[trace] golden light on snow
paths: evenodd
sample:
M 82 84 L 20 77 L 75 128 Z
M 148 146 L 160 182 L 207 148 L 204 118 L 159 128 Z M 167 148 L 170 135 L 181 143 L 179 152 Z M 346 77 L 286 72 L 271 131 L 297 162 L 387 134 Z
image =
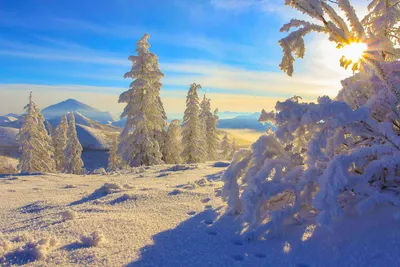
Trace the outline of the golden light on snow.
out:
M 351 60 L 353 64 L 354 63 L 357 62 L 362 58 L 364 53 L 368 48 L 367 44 L 360 42 L 354 42 L 352 43 L 351 43 L 342 47 L 341 50 L 342 55 L 348 60 Z

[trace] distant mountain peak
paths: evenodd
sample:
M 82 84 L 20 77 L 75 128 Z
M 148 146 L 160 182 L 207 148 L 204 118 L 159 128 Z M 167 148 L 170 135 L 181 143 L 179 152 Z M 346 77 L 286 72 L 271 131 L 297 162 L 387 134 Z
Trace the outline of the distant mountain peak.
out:
M 84 116 L 104 124 L 108 124 L 114 120 L 109 112 L 103 112 L 96 109 L 75 99 L 69 99 L 65 100 L 56 104 L 50 106 L 42 110 L 42 113 L 46 119 L 50 119 L 64 115 L 70 112 L 78 112 Z
M 54 110 L 73 111 L 82 111 L 82 110 L 94 112 L 98 112 L 98 110 L 89 106 L 89 105 L 83 103 L 75 99 L 68 99 L 66 100 L 50 106 L 42 110 L 45 112 L 46 112 L 50 110 Z

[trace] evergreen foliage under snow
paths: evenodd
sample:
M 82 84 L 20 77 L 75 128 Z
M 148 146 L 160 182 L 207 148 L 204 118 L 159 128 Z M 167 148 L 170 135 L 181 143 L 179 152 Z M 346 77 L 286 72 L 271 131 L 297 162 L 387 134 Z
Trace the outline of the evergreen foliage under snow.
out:
M 23 123 L 17 136 L 20 143 L 20 149 L 21 153 L 19 159 L 19 163 L 18 167 L 23 173 L 34 172 L 55 172 L 54 149 L 52 145 L 52 140 L 47 131 L 44 125 L 44 118 L 41 113 L 40 110 L 32 100 L 32 92 L 29 98 L 29 102 L 25 107 L 26 112 L 22 117 Z
M 159 142 L 166 125 L 166 115 L 160 98 L 161 80 L 164 75 L 159 69 L 157 56 L 149 51 L 149 45 L 148 40 L 150 36 L 146 33 L 137 43 L 137 47 L 136 51 L 138 55 L 129 57 L 133 64 L 131 70 L 124 75 L 124 78 L 131 78 L 135 80 L 130 84 L 130 89 L 119 96 L 119 103 L 127 103 L 120 118 L 127 118 L 125 126 L 121 134 L 120 139 L 119 151 L 123 162 L 131 166 L 150 165 L 162 163 L 162 155 Z
M 200 116 L 200 110 L 198 92 L 196 91 L 202 87 L 198 84 L 193 83 L 190 86 L 186 100 L 186 108 L 184 114 L 183 124 L 182 129 L 182 142 L 183 148 L 182 157 L 185 163 L 197 163 L 204 162 L 206 158 L 206 150 L 201 139 L 205 137 L 202 131 Z
M 221 154 L 223 159 L 229 159 L 231 154 L 231 147 L 229 139 L 227 135 L 225 134 L 221 143 Z
M 179 124 L 179 120 L 173 120 L 169 125 L 166 136 L 165 143 L 165 150 L 164 155 L 165 159 L 165 163 L 170 164 L 178 164 L 182 163 L 181 155 L 182 151 L 181 136 L 181 129 Z
M 118 144 L 119 146 L 118 140 L 118 136 L 115 136 L 115 139 L 109 152 L 108 165 L 108 171 L 113 171 L 117 170 L 120 164 L 118 154 Z
M 200 121 L 203 128 L 204 139 L 202 141 L 204 142 L 204 146 L 206 150 L 206 160 L 216 160 L 218 155 L 219 143 L 219 139 L 217 131 L 218 118 L 217 114 L 218 110 L 216 109 L 212 114 L 211 107 L 211 100 L 204 95 L 203 99 L 200 105 L 201 110 L 200 115 Z
M 83 168 L 83 162 L 81 158 L 82 151 L 83 149 L 78 139 L 76 129 L 75 118 L 74 113 L 70 112 L 69 115 L 69 121 L 67 134 L 67 138 L 68 138 L 65 150 L 65 163 L 64 170 L 66 173 L 77 174 L 82 174 Z
M 62 171 L 64 170 L 65 162 L 65 151 L 64 153 L 67 143 L 67 139 L 68 123 L 66 115 L 63 115 L 61 121 L 53 133 L 53 142 L 55 151 L 55 155 L 56 165 L 57 171 Z

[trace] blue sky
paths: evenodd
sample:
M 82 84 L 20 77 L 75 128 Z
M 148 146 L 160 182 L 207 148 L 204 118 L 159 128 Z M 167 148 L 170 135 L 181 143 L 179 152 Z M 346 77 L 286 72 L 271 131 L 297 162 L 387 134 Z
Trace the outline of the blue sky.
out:
M 205 92 L 211 97 L 213 105 L 223 111 L 254 112 L 263 108 L 272 109 L 276 100 L 281 100 L 294 95 L 301 95 L 311 100 L 322 94 L 334 95 L 340 87 L 339 81 L 346 74 L 338 67 L 326 66 L 326 62 L 334 58 L 326 58 L 327 49 L 312 49 L 305 59 L 296 64 L 295 77 L 290 78 L 280 71 L 281 50 L 277 41 L 285 35 L 279 32 L 279 27 L 296 13 L 283 5 L 283 1 L 267 0 L 108 0 L 91 1 L 87 0 L 56 1 L 44 0 L 1 0 L 0 5 L 0 90 L 0 114 L 11 112 L 21 112 L 30 90 L 33 90 L 35 99 L 41 108 L 67 98 L 74 98 L 100 109 L 117 113 L 124 107 L 117 103 L 118 95 L 128 88 L 130 81 L 122 78 L 131 66 L 127 56 L 134 54 L 137 40 L 147 31 L 150 35 L 151 51 L 158 55 L 161 69 L 164 74 L 162 94 L 167 113 L 172 114 L 182 113 L 185 105 L 184 97 L 191 82 L 201 83 Z M 331 45 L 322 36 L 308 39 L 310 45 L 325 47 Z

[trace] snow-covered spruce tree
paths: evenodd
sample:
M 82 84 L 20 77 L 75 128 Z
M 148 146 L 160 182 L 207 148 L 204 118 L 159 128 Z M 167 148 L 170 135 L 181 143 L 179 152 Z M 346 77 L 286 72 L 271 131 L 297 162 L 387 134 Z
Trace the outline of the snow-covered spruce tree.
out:
M 231 150 L 231 145 L 228 136 L 225 134 L 221 143 L 221 153 L 222 159 L 228 160 L 229 158 L 230 160 Z
M 164 149 L 165 149 L 164 156 L 165 154 L 165 163 L 170 164 L 178 164 L 182 162 L 181 156 L 182 150 L 181 136 L 180 121 L 178 120 L 173 120 L 169 125 L 167 132 Z
M 77 136 L 75 120 L 74 113 L 70 112 L 69 115 L 69 121 L 67 134 L 67 138 L 68 138 L 65 150 L 65 163 L 64 170 L 66 173 L 77 174 L 82 174 L 84 164 L 81 158 L 83 148 L 80 143 Z
M 237 151 L 238 149 L 237 147 L 235 138 L 233 138 L 233 140 L 230 148 L 231 148 L 230 154 L 230 158 L 232 159 L 234 155 Z
M 111 148 L 109 152 L 108 165 L 108 171 L 114 171 L 118 169 L 119 165 L 120 161 L 119 163 L 118 152 L 118 136 L 116 135 L 113 143 Z
M 129 90 L 121 94 L 119 98 L 119 103 L 127 103 L 127 104 L 120 118 L 127 118 L 126 124 L 121 134 L 120 138 L 119 153 L 123 162 L 131 166 L 150 165 L 162 163 L 162 155 L 158 140 L 166 125 L 165 114 L 160 97 L 161 79 L 165 75 L 159 70 L 157 56 L 149 51 L 150 46 L 148 42 L 149 34 L 145 34 L 137 43 L 137 56 L 130 56 L 129 59 L 133 62 L 131 70 L 124 75 L 124 78 L 130 78 L 134 79 L 130 86 Z
M 302 103 L 299 95 L 282 102 L 277 102 L 275 108 L 276 112 L 262 112 L 259 120 L 275 124 L 276 131 L 262 136 L 248 149 L 239 151 L 223 176 L 224 184 L 222 195 L 228 203 L 228 212 L 241 215 L 248 224 L 247 237 L 256 238 L 267 234 L 280 234 L 284 224 L 294 220 L 301 221 L 307 216 L 309 221 L 314 214 L 319 225 L 331 226 L 335 217 L 344 216 L 344 209 L 351 209 L 354 204 L 360 215 L 375 204 L 384 203 L 400 206 L 399 192 L 395 187 L 400 181 L 400 134 L 397 92 L 400 86 L 399 62 L 384 62 L 383 54 L 390 52 L 390 45 L 385 44 L 370 52 L 372 56 L 355 63 L 363 65 L 359 73 L 343 81 L 343 87 L 335 101 L 326 96 L 319 97 L 317 103 Z M 339 0 L 338 5 L 345 13 L 351 27 L 350 31 L 346 22 L 325 1 L 313 1 L 287 0 L 287 4 L 322 22 L 323 26 L 312 24 L 305 21 L 294 20 L 283 28 L 287 30 L 292 26 L 304 26 L 280 41 L 284 54 L 281 68 L 291 76 L 293 69 L 292 50 L 299 58 L 304 55 L 304 35 L 311 31 L 327 33 L 333 41 L 343 44 L 351 40 L 379 40 L 375 35 L 367 34 L 348 1 Z
M 32 100 L 32 91 L 29 97 L 29 102 L 25 107 L 26 112 L 22 117 L 23 123 L 16 138 L 20 143 L 20 153 L 18 169 L 23 173 L 34 172 L 55 172 L 54 149 L 52 145 L 52 141 L 44 125 L 44 118 L 41 113 L 40 110 Z
M 207 123 L 208 113 L 210 109 L 209 100 L 207 99 L 205 93 L 203 96 L 203 99 L 200 103 L 200 116 L 199 114 L 200 122 L 200 130 L 202 137 L 200 138 L 200 142 L 202 142 L 201 146 L 204 147 L 205 151 L 205 160 L 208 160 L 208 156 L 207 139 Z
M 68 125 L 67 116 L 63 115 L 59 124 L 54 131 L 53 136 L 53 141 L 55 152 L 56 167 L 57 171 L 64 171 L 65 163 L 65 150 L 67 143 L 67 137 Z
M 216 160 L 218 157 L 218 152 L 220 143 L 218 135 L 217 128 L 219 118 L 218 115 L 218 109 L 214 109 L 214 113 L 209 114 L 209 116 L 207 122 L 207 144 L 208 154 L 209 160 Z
M 214 115 L 211 110 L 211 100 L 204 95 L 203 99 L 200 105 L 200 115 L 201 125 L 205 128 L 201 131 L 204 133 L 204 144 L 206 151 L 206 160 L 216 160 L 218 155 L 219 143 L 219 139 L 217 131 L 218 117 L 217 113 L 218 109 L 214 110 Z
M 199 99 L 197 91 L 202 87 L 198 84 L 193 83 L 190 86 L 186 100 L 186 108 L 184 114 L 182 130 L 182 144 L 183 146 L 182 157 L 185 163 L 197 163 L 204 162 L 206 157 L 206 151 L 203 145 L 202 139 L 204 137 L 201 131 L 200 120 L 200 114 Z

